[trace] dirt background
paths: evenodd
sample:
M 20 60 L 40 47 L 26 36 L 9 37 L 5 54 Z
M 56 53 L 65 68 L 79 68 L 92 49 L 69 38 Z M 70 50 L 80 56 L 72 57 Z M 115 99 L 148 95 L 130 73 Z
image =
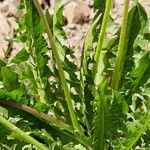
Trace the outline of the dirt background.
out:
M 67 22 L 67 23 L 64 27 L 64 29 L 66 33 L 68 38 L 66 41 L 66 45 L 74 49 L 75 49 L 75 54 L 77 58 L 77 60 L 80 56 L 83 45 L 84 38 L 89 27 L 92 19 L 94 15 L 92 7 L 93 3 L 93 0 L 69 0 L 69 2 L 65 5 L 64 10 L 64 14 L 66 18 Z M 7 58 L 11 58 L 21 49 L 22 45 L 21 44 L 13 43 L 12 45 L 12 40 L 14 36 L 16 30 L 18 26 L 17 27 L 17 22 L 21 14 L 20 13 L 18 9 L 19 5 L 19 0 L 0 0 L 0 58 L 2 59 Z M 117 28 L 121 23 L 121 18 L 123 11 L 123 6 L 124 0 L 115 0 L 114 3 L 114 7 L 112 10 L 112 17 L 115 21 L 115 24 Z M 150 18 L 150 0 L 140 0 L 141 3 L 145 8 Z M 53 15 L 53 9 L 55 1 L 56 0 L 51 0 L 51 4 L 50 11 Z M 130 5 L 131 3 L 131 6 L 134 1 L 135 0 L 131 0 Z M 49 7 L 48 6 L 44 4 L 45 7 Z

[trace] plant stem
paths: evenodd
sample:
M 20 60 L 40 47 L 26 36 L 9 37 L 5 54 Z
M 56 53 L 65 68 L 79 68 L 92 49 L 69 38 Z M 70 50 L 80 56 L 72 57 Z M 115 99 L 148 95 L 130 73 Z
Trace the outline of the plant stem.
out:
M 36 146 L 38 149 L 43 150 L 47 150 L 49 149 L 42 144 L 27 134 L 11 123 L 0 115 L 0 123 L 2 124 L 7 128 L 13 132 L 15 132 L 17 134 L 17 138 L 23 140 Z
M 57 50 L 57 48 L 55 44 L 55 40 L 54 39 L 51 31 L 48 24 L 46 16 L 45 16 L 41 7 L 38 0 L 34 0 L 35 5 L 40 15 L 46 30 L 48 37 L 55 59 L 58 69 L 62 85 L 64 92 L 68 107 L 72 123 L 72 124 L 74 128 L 75 129 L 80 132 L 80 127 L 78 123 L 77 118 L 75 114 L 74 107 L 73 109 L 73 104 L 71 99 L 71 95 L 69 91 L 69 90 L 65 76 L 61 62 L 60 57 L 59 59 L 59 54 Z
M 96 50 L 94 58 L 95 62 L 96 62 L 94 66 L 93 65 L 93 70 L 94 80 L 98 71 L 98 69 L 100 58 L 101 53 L 104 40 L 107 26 L 110 12 L 112 5 L 112 0 L 107 0 L 106 2 L 106 6 L 103 18 L 102 25 L 99 36 Z
M 63 128 L 71 132 L 73 132 L 73 131 L 69 125 L 52 116 L 44 113 L 43 112 L 39 112 L 36 110 L 32 108 L 25 105 L 20 104 L 12 101 L 4 100 L 0 100 L 0 104 L 11 106 L 22 110 L 31 114 L 37 117 L 38 118 L 40 118 L 47 121 L 48 122 L 52 124 L 54 124 L 58 127 Z
M 32 108 L 25 105 L 20 104 L 12 101 L 4 100 L 0 100 L 0 104 L 5 105 L 11 106 L 15 108 L 17 108 L 24 111 L 29 113 L 33 115 L 39 119 L 41 119 L 46 120 L 46 121 L 55 125 L 60 128 L 62 128 L 69 132 L 70 134 L 74 134 L 74 131 L 72 127 L 71 127 L 67 124 L 54 117 L 44 113 L 40 112 L 39 112 L 36 110 Z M 78 137 L 74 137 L 75 139 L 81 143 L 86 147 L 90 149 L 90 145 L 86 144 L 88 143 L 90 143 L 86 141 L 84 136 L 80 136 L 80 138 Z
M 124 63 L 126 53 L 126 49 L 125 46 L 126 48 L 125 42 L 126 44 L 126 40 L 127 24 L 128 15 L 129 1 L 131 0 L 125 0 L 124 9 L 124 13 L 123 17 L 121 30 L 119 43 L 117 56 L 115 66 L 113 75 L 112 80 L 112 88 L 116 90 L 120 87 L 119 86 L 122 74 Z

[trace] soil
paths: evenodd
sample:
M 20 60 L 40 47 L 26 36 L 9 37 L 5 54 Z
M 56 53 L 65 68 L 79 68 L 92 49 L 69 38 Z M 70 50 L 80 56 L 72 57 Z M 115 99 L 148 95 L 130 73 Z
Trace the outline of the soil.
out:
M 69 0 L 69 2 L 65 5 L 65 9 L 64 12 L 67 22 L 67 23 L 64 27 L 64 29 L 67 35 L 66 45 L 74 49 L 75 50 L 75 54 L 77 59 L 79 58 L 82 50 L 84 39 L 84 38 L 89 27 L 92 19 L 94 15 L 92 7 L 92 0 Z M 21 49 L 22 45 L 21 44 L 13 43 L 12 45 L 12 40 L 15 35 L 15 32 L 17 28 L 18 27 L 17 22 L 21 14 L 20 13 L 18 8 L 19 6 L 19 0 L 0 0 L 0 58 L 2 59 L 7 58 L 11 58 Z M 121 19 L 123 11 L 123 0 L 115 0 L 114 5 L 114 7 L 112 11 L 112 18 L 114 19 L 116 27 L 118 27 L 121 23 Z M 149 0 L 140 0 L 141 3 L 145 8 L 148 14 L 150 15 L 150 4 Z M 54 1 L 55 0 L 51 0 L 51 5 L 50 12 L 53 13 Z M 45 6 L 46 0 L 44 0 L 43 8 L 48 6 Z M 133 0 L 130 2 L 132 3 L 134 1 Z

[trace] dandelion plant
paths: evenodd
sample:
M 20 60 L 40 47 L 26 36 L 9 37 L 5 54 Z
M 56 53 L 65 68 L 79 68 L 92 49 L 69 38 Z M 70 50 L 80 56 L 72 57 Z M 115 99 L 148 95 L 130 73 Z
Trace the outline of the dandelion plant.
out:
M 94 0 L 93 6 L 95 15 L 85 38 L 82 53 L 80 60 L 80 66 L 76 65 L 74 51 L 65 45 L 66 36 L 63 30 L 64 23 L 63 20 L 63 13 L 65 2 L 64 0 L 56 0 L 53 17 L 48 10 L 42 9 L 38 0 L 23 0 L 21 4 L 22 17 L 18 20 L 18 27 L 16 36 L 14 40 L 22 44 L 22 48 L 11 60 L 0 60 L 0 135 L 0 149 L 13 149 L 18 150 L 22 149 L 61 150 L 118 150 L 143 149 L 149 149 L 150 145 L 149 135 L 150 131 L 150 56 L 149 46 L 150 36 L 148 25 L 148 16 L 143 6 L 137 1 L 130 7 L 130 0 L 124 0 L 124 10 L 121 24 L 116 31 L 111 31 L 111 38 L 107 36 L 108 32 L 114 24 L 111 14 L 113 0 Z

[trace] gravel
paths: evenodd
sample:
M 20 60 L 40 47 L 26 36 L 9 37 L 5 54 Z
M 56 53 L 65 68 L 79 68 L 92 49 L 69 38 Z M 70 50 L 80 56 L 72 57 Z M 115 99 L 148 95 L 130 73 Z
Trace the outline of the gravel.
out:
M 67 20 L 68 24 L 64 26 L 64 29 L 67 35 L 66 45 L 75 50 L 75 54 L 77 59 L 80 57 L 82 49 L 85 36 L 89 27 L 94 14 L 92 8 L 92 0 L 70 0 L 70 1 L 65 7 L 65 16 Z M 16 43 L 12 45 L 11 42 L 12 38 L 14 37 L 15 31 L 17 28 L 17 22 L 20 16 L 20 13 L 18 9 L 19 5 L 19 0 L 0 0 L 0 58 L 3 59 L 7 57 L 14 56 L 21 48 L 20 44 L 16 44 Z M 115 0 L 115 4 L 113 9 L 112 12 L 112 17 L 115 21 L 116 26 L 120 26 L 121 23 L 121 19 L 123 11 L 123 0 Z M 147 12 L 150 16 L 150 4 L 149 0 L 140 0 L 142 5 L 144 5 Z M 53 13 L 54 1 L 55 0 L 52 0 L 51 9 L 50 8 L 51 13 Z M 133 0 L 132 3 L 134 2 Z

